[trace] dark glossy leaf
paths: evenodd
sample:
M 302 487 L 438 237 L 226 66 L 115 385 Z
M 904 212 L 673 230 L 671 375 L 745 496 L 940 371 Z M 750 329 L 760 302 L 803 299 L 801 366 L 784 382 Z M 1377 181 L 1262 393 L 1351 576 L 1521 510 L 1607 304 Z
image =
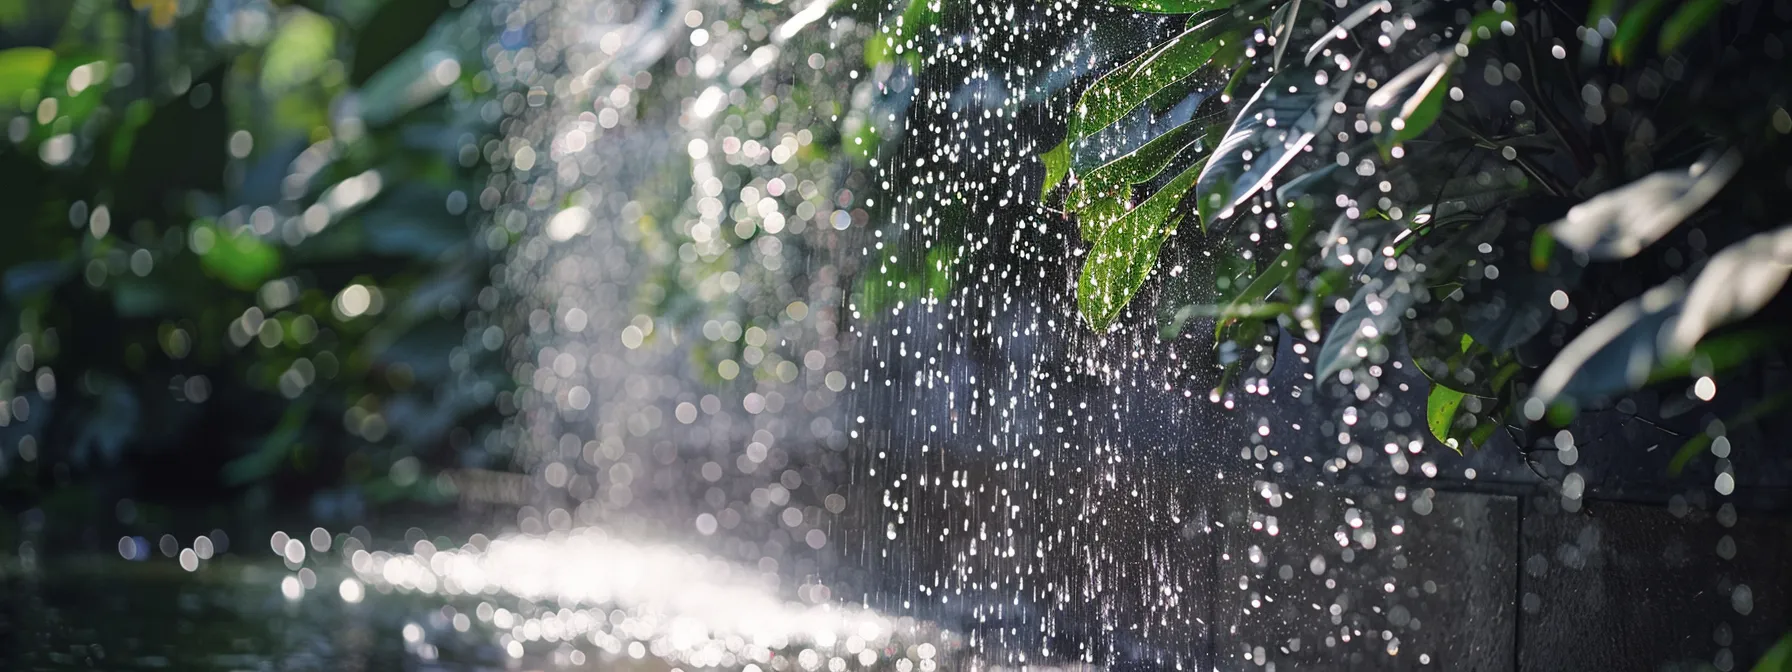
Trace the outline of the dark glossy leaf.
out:
M 1413 278 L 1404 273 L 1384 272 L 1372 275 L 1358 291 L 1347 310 L 1339 316 L 1321 346 L 1315 365 L 1320 380 L 1328 380 L 1338 372 L 1362 362 L 1362 357 L 1356 349 L 1378 342 L 1388 334 L 1397 330 L 1404 319 L 1406 310 L 1412 305 L 1416 288 L 1412 286 Z
M 1155 263 L 1158 249 L 1173 229 L 1166 221 L 1173 207 L 1192 186 L 1199 171 L 1199 165 L 1185 170 L 1150 198 L 1118 219 L 1103 234 L 1085 261 L 1077 288 L 1079 314 L 1097 331 L 1104 331 L 1129 301 L 1148 276 Z
M 1315 41 L 1307 51 L 1304 62 L 1310 65 L 1333 42 L 1344 38 L 1357 26 L 1377 13 L 1393 11 L 1393 4 L 1387 0 L 1375 0 L 1358 8 Z
M 1579 278 L 1579 266 L 1568 265 L 1560 274 L 1542 273 L 1518 266 L 1507 267 L 1496 280 L 1481 280 L 1462 311 L 1462 320 L 1468 334 L 1494 353 L 1506 352 L 1528 341 L 1542 331 L 1554 314 L 1550 301 L 1553 292 L 1566 289 Z
M 1293 71 L 1275 76 L 1265 83 L 1246 105 L 1213 152 L 1196 185 L 1197 204 L 1203 227 L 1209 227 L 1214 219 L 1229 216 L 1231 209 L 1264 187 L 1311 142 L 1317 133 L 1331 119 L 1334 105 L 1350 87 L 1351 78 L 1340 76 L 1334 81 L 1325 78 L 1326 70 Z
M 1629 258 L 1660 238 L 1712 199 L 1741 167 L 1741 155 L 1733 150 L 1712 159 L 1702 160 L 1689 168 L 1657 172 L 1637 181 L 1599 195 L 1570 209 L 1565 218 L 1548 227 L 1560 243 L 1597 261 Z
M 1653 288 L 1640 297 L 1623 304 L 1590 326 L 1566 346 L 1543 371 L 1532 391 L 1532 396 L 1547 406 L 1563 399 L 1583 401 L 1635 388 L 1645 382 L 1661 357 L 1659 346 L 1661 333 L 1685 302 L 1685 282 L 1676 280 Z
M 1446 49 L 1428 56 L 1399 74 L 1380 87 L 1366 102 L 1364 115 L 1380 126 L 1381 131 L 1376 138 L 1384 148 L 1404 142 L 1421 134 L 1436 121 L 1448 92 L 1451 70 L 1459 59 L 1454 51 Z

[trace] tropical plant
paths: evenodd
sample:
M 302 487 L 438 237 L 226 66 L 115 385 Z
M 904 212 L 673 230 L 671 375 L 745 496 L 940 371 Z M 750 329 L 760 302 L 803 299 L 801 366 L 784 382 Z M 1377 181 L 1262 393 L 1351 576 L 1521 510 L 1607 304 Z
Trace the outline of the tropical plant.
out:
M 314 512 L 352 512 L 365 502 L 442 497 L 430 473 L 439 467 L 476 466 L 489 459 L 471 431 L 496 416 L 506 379 L 494 353 L 503 336 L 480 340 L 480 304 L 490 310 L 489 267 L 513 234 L 475 228 L 473 214 L 501 199 L 504 185 L 483 180 L 502 106 L 508 82 L 483 67 L 489 18 L 445 0 L 307 3 L 31 2 L 0 21 L 0 121 L 9 136 L 0 146 L 0 178 L 11 201 L 0 262 L 6 271 L 0 321 L 7 363 L 0 367 L 0 479 L 7 498 L 27 503 L 70 492 L 49 487 L 76 475 L 113 498 L 190 499 L 200 483 L 214 504 L 316 494 Z
M 1075 214 L 1087 253 L 1077 287 L 1078 309 L 1091 329 L 1109 330 L 1154 273 L 1176 298 L 1158 315 L 1162 338 L 1177 338 L 1190 318 L 1211 319 L 1229 379 L 1248 363 L 1267 373 L 1278 330 L 1291 332 L 1319 378 L 1363 386 L 1401 347 L 1432 383 L 1428 411 L 1430 432 L 1456 449 L 1484 443 L 1508 421 L 1566 420 L 1576 408 L 1667 379 L 1711 376 L 1782 347 L 1771 326 L 1754 315 L 1777 301 L 1792 264 L 1792 229 L 1778 228 L 1788 163 L 1782 151 L 1791 126 L 1774 27 L 1749 19 L 1765 5 L 1714 0 L 1519 4 L 1502 0 L 1469 3 L 1112 0 L 1138 12 L 1187 15 L 1185 29 L 1101 76 L 1069 111 L 1065 142 L 1042 155 L 1046 175 L 1040 196 Z M 1171 236 L 1194 235 L 1214 261 L 1205 268 L 1160 268 L 1157 251 Z M 1138 142 L 1113 141 L 1115 127 L 1155 123 Z M 1198 110 L 1161 124 L 1176 101 L 1195 101 Z

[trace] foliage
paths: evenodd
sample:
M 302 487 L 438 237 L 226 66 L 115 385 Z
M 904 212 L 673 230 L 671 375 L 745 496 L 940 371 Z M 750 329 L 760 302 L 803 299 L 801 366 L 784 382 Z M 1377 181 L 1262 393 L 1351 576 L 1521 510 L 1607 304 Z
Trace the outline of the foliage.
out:
M 276 497 L 313 495 L 313 513 L 343 512 L 386 499 L 441 498 L 430 471 L 490 461 L 470 431 L 497 417 L 504 378 L 490 343 L 462 342 L 478 315 L 492 259 L 508 238 L 476 235 L 472 215 L 483 206 L 481 175 L 503 85 L 482 71 L 487 19 L 445 0 L 405 0 L 316 3 L 118 3 L 80 0 L 38 5 L 0 27 L 0 175 L 14 199 L 0 262 L 6 270 L 0 329 L 7 355 L 0 385 L 0 456 L 0 497 L 33 502 L 70 468 L 114 497 L 188 499 L 195 489 L 237 493 L 264 507 Z
M 1727 44 L 1772 50 L 1771 28 L 1742 19 L 1760 3 L 1660 2 L 1572 7 L 1495 2 L 1429 4 L 1376 1 L 1350 6 L 1296 0 L 1148 3 L 1112 0 L 1140 12 L 1187 14 L 1187 29 L 1100 76 L 1071 107 L 1065 144 L 1045 154 L 1045 194 L 1076 214 L 1087 253 L 1078 287 L 1080 313 L 1093 330 L 1107 331 L 1151 275 L 1159 247 L 1180 222 L 1194 221 L 1218 269 L 1242 267 L 1242 277 L 1217 272 L 1221 285 L 1171 294 L 1200 297 L 1172 307 L 1162 335 L 1177 338 L 1189 317 L 1215 318 L 1217 347 L 1273 352 L 1260 335 L 1273 324 L 1317 344 L 1312 366 L 1321 380 L 1363 381 L 1361 368 L 1391 360 L 1396 337 L 1434 386 L 1427 405 L 1430 432 L 1455 448 L 1483 444 L 1500 425 L 1569 417 L 1573 410 L 1674 376 L 1709 376 L 1779 348 L 1776 340 L 1730 338 L 1778 300 L 1792 262 L 1786 230 L 1775 230 L 1787 164 L 1782 143 L 1792 127 L 1773 57 L 1742 56 Z M 1067 160 L 1104 143 L 1099 132 L 1179 84 L 1203 112 L 1150 136 L 1142 147 L 1092 167 Z M 1297 218 L 1333 222 L 1310 229 L 1288 225 Z M 1185 273 L 1160 280 L 1167 285 L 1201 282 Z M 1189 170 L 1200 169 L 1191 189 L 1182 176 Z

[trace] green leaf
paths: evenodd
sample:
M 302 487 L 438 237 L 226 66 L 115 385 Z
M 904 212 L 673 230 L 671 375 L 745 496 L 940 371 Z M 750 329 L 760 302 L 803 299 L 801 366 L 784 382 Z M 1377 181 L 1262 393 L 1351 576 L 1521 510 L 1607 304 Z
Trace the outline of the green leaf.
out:
M 1264 187 L 1311 142 L 1317 133 L 1331 118 L 1334 104 L 1341 99 L 1351 84 L 1351 77 L 1339 76 L 1323 85 L 1315 83 L 1315 72 L 1302 70 L 1278 74 L 1265 83 L 1246 105 L 1215 148 L 1196 185 L 1197 204 L 1203 226 L 1210 226 L 1216 217 L 1228 217 L 1231 209 Z
M 1683 3 L 1663 25 L 1660 34 L 1658 48 L 1661 53 L 1666 54 L 1676 51 L 1694 34 L 1704 27 L 1723 8 L 1724 0 L 1690 0 Z
M 1105 231 L 1085 261 L 1077 288 L 1079 314 L 1097 331 L 1104 331 L 1129 301 L 1148 276 L 1155 263 L 1158 249 L 1174 227 L 1165 225 L 1171 210 L 1193 184 L 1199 172 L 1199 165 L 1186 169 L 1157 193 L 1119 219 Z
M 1563 219 L 1550 225 L 1549 230 L 1560 243 L 1595 260 L 1612 260 L 1629 258 L 1660 238 L 1711 200 L 1738 171 L 1742 163 L 1740 153 L 1730 150 L 1715 158 L 1702 160 L 1688 168 L 1659 171 L 1627 185 L 1608 191 L 1571 208 Z
M 1633 55 L 1644 34 L 1654 25 L 1655 18 L 1662 8 L 1664 0 L 1642 0 L 1626 12 L 1611 42 L 1610 50 L 1612 59 L 1615 63 L 1624 64 L 1629 57 Z
M 1310 221 L 1310 213 L 1293 213 L 1287 218 L 1290 225 L 1288 239 L 1293 246 L 1284 250 L 1227 305 L 1227 316 L 1222 316 L 1216 324 L 1216 339 L 1223 328 L 1235 319 L 1252 315 L 1254 306 L 1265 304 L 1271 293 L 1289 279 L 1305 262 L 1309 255 L 1305 237 Z
M 1362 358 L 1356 351 L 1359 347 L 1378 342 L 1402 323 L 1406 309 L 1413 303 L 1412 278 L 1407 274 L 1380 273 L 1372 276 L 1358 291 L 1347 310 L 1339 316 L 1322 344 L 1315 364 L 1319 379 L 1323 381 L 1360 362 Z
M 1780 639 L 1757 663 L 1752 669 L 1752 672 L 1792 672 L 1792 634 L 1788 634 Z
M 194 223 L 194 235 L 211 237 L 212 245 L 201 253 L 201 266 L 212 275 L 238 289 L 248 291 L 257 289 L 280 269 L 281 259 L 278 251 L 250 232 L 225 233 L 207 220 Z
M 1462 450 L 1458 443 L 1450 439 L 1451 429 L 1458 410 L 1461 406 L 1465 397 L 1463 393 L 1442 385 L 1433 385 L 1427 401 L 1427 425 L 1432 435 L 1439 441 L 1447 445 L 1460 454 Z
M 1083 93 L 1070 116 L 1067 141 L 1075 142 L 1096 133 L 1114 123 L 1157 93 L 1209 64 L 1215 54 L 1230 42 L 1239 40 L 1232 31 L 1223 30 L 1231 25 L 1229 17 L 1219 17 L 1193 27 L 1136 57 L 1101 77 Z
M 20 105 L 22 97 L 27 91 L 38 90 L 56 60 L 55 53 L 48 49 L 37 47 L 15 47 L 0 51 L 0 110 L 11 111 Z
M 1044 200 L 1047 196 L 1068 174 L 1070 165 L 1068 150 L 1068 142 L 1061 142 L 1051 150 L 1040 156 L 1045 168 L 1045 175 L 1041 190 L 1040 199 Z
M 1324 52 L 1325 48 L 1335 40 L 1343 39 L 1358 25 L 1375 14 L 1384 11 L 1392 11 L 1393 5 L 1385 0 L 1377 0 L 1363 5 L 1349 15 L 1321 37 L 1308 49 L 1304 62 L 1310 65 L 1314 59 Z
M 1381 125 L 1381 131 L 1377 138 L 1378 143 L 1385 149 L 1420 135 L 1436 121 L 1448 92 L 1451 70 L 1459 59 L 1453 50 L 1447 49 L 1432 54 L 1399 74 L 1381 87 L 1366 101 L 1365 116 Z
M 944 2 L 944 0 L 909 0 L 902 14 L 887 20 L 865 44 L 864 57 L 867 65 L 874 68 L 880 65 L 893 62 L 899 52 L 909 63 L 911 69 L 919 69 L 919 44 L 915 41 L 916 37 L 939 21 L 941 12 L 934 7 L 935 2 Z
M 260 76 L 260 86 L 269 96 L 276 96 L 314 79 L 323 72 L 335 52 L 335 27 L 328 19 L 309 11 L 295 8 L 282 14 L 278 31 L 265 49 Z
M 1186 14 L 1221 9 L 1228 7 L 1232 4 L 1229 0 L 1108 0 L 1113 4 L 1148 13 L 1175 14 Z

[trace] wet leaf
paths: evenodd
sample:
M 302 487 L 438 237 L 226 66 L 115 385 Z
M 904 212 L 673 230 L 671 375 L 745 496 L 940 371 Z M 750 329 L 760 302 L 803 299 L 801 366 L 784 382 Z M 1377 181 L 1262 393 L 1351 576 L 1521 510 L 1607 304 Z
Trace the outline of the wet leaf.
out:
M 1247 319 L 1254 316 L 1258 306 L 1265 305 L 1274 291 L 1288 281 L 1310 256 L 1310 249 L 1306 243 L 1305 235 L 1311 219 L 1310 213 L 1294 212 L 1287 218 L 1289 223 L 1288 238 L 1293 247 L 1281 251 L 1227 306 L 1226 312 L 1216 323 L 1216 338 L 1224 328 L 1236 319 Z M 1285 309 L 1270 314 L 1281 314 Z
M 1068 201 L 1068 207 L 1084 214 L 1078 218 L 1080 232 L 1085 240 L 1098 241 L 1103 230 L 1123 213 L 1130 199 L 1133 186 L 1147 182 L 1156 177 L 1173 161 L 1189 156 L 1189 151 L 1196 151 L 1206 127 L 1206 121 L 1198 119 L 1183 124 L 1157 137 L 1136 150 L 1113 160 L 1080 177 Z
M 1193 27 L 1136 57 L 1101 77 L 1084 92 L 1071 113 L 1066 139 L 1073 143 L 1098 132 L 1119 120 L 1157 93 L 1208 65 L 1216 53 L 1230 41 L 1240 39 L 1224 28 L 1230 25 L 1230 17 L 1219 17 Z
M 1311 142 L 1319 130 L 1330 120 L 1334 105 L 1350 87 L 1351 79 L 1343 76 L 1324 84 L 1316 83 L 1314 72 L 1302 70 L 1279 74 L 1265 83 L 1247 104 L 1213 151 L 1196 185 L 1197 206 L 1204 226 L 1229 215 L 1231 209 L 1264 187 Z
M 1366 102 L 1364 116 L 1380 123 L 1382 130 L 1377 139 L 1379 144 L 1385 148 L 1419 136 L 1435 122 L 1440 113 L 1449 88 L 1451 69 L 1459 60 L 1454 50 L 1443 50 L 1428 56 L 1399 74 L 1378 89 Z
M 1439 441 L 1461 453 L 1461 447 L 1450 440 L 1451 429 L 1458 410 L 1461 406 L 1466 395 L 1443 385 L 1433 385 L 1427 400 L 1427 425 L 1432 435 Z
M 1388 334 L 1398 329 L 1414 299 L 1413 279 L 1407 274 L 1387 272 L 1372 275 L 1358 291 L 1347 310 L 1339 316 L 1323 342 L 1315 364 L 1320 380 L 1325 380 L 1361 362 L 1363 357 L 1355 351 L 1360 347 L 1378 342 Z
M 1149 275 L 1155 263 L 1159 247 L 1173 229 L 1166 221 L 1172 209 L 1194 182 L 1199 171 L 1199 165 L 1185 170 L 1153 196 L 1120 218 L 1104 232 L 1084 263 L 1077 289 L 1078 311 L 1094 330 L 1105 331 Z
M 1594 260 L 1608 260 L 1629 258 L 1657 240 L 1711 200 L 1741 167 L 1741 154 L 1732 150 L 1714 159 L 1703 160 L 1686 169 L 1661 171 L 1599 195 L 1570 209 L 1565 218 L 1550 225 L 1551 232 L 1561 244 Z
M 1662 26 L 1658 44 L 1659 51 L 1665 55 L 1674 52 L 1715 17 L 1723 8 L 1724 0 L 1687 0 L 1677 9 Z
M 1304 62 L 1310 64 L 1333 42 L 1347 37 L 1349 32 L 1376 13 L 1392 11 L 1392 3 L 1386 0 L 1376 0 L 1358 8 L 1318 39 L 1314 43 L 1307 51 Z

